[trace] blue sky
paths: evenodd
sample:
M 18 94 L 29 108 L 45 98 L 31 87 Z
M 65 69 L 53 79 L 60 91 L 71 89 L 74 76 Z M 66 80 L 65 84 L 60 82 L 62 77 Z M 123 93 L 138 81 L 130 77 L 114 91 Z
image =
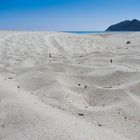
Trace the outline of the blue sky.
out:
M 37 30 L 60 31 L 66 31 L 77 30 L 96 31 L 100 31 L 105 30 L 109 25 L 125 20 L 130 19 L 140 19 L 140 0 L 0 0 L 0 30 Z

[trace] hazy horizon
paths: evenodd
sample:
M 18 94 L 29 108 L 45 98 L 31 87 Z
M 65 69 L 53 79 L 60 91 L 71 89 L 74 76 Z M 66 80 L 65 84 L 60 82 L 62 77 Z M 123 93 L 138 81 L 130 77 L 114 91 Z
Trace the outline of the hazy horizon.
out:
M 32 30 L 55 31 L 103 31 L 109 26 L 124 20 L 140 19 L 140 7 L 139 9 L 140 1 L 138 0 L 107 0 L 109 1 L 103 0 L 26 0 L 22 1 L 16 0 L 1 0 L 0 9 L 0 30 Z

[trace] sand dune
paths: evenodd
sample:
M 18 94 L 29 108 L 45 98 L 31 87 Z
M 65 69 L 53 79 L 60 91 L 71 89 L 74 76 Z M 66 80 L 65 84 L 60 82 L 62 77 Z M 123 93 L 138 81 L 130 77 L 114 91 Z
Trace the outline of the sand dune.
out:
M 0 140 L 139 140 L 140 138 L 140 33 L 122 33 L 112 34 L 90 35 L 80 35 L 64 33 L 44 32 L 0 32 Z

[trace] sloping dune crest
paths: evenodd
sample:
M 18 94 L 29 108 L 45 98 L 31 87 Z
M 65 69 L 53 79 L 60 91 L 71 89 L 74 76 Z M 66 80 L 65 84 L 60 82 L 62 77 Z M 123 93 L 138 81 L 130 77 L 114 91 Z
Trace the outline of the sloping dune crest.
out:
M 140 62 L 140 33 L 125 33 L 94 35 L 80 35 L 64 33 L 44 32 L 0 32 L 0 140 L 139 140 L 140 138 Z

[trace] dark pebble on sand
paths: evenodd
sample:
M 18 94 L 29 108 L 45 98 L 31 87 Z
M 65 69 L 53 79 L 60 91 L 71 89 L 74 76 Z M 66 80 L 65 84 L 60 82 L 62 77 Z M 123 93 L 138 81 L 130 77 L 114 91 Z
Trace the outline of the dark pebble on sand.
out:
M 84 114 L 80 113 L 79 112 L 78 116 L 84 116 Z
M 126 44 L 130 44 L 132 42 L 128 41 L 127 40 Z
M 103 125 L 99 124 L 97 125 L 100 127 Z

